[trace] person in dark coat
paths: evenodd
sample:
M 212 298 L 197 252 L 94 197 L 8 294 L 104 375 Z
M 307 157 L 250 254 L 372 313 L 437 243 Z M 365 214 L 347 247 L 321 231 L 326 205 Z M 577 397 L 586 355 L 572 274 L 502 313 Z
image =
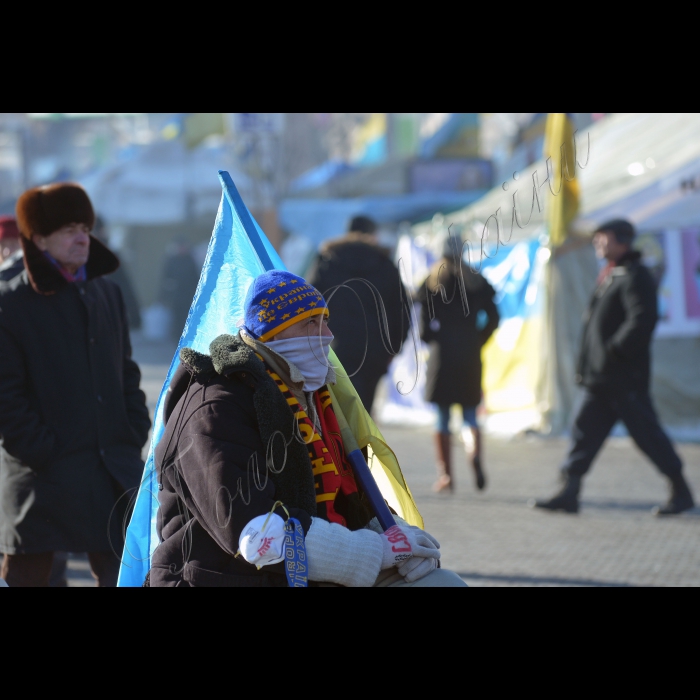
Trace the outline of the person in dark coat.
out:
M 600 275 L 586 314 L 576 379 L 585 389 L 583 401 L 573 423 L 571 449 L 560 470 L 563 483 L 561 490 L 550 499 L 532 501 L 532 506 L 552 511 L 575 513 L 579 511 L 579 497 L 582 480 L 618 419 L 623 422 L 633 440 L 667 479 L 670 486 L 670 498 L 665 505 L 654 507 L 655 515 L 674 515 L 693 508 L 694 500 L 682 473 L 682 462 L 659 422 L 649 394 L 651 339 L 658 318 L 656 285 L 650 272 L 640 261 L 641 254 L 631 248 L 636 234 L 632 224 L 624 220 L 612 220 L 597 228 L 593 241 L 597 256 L 608 261 Z
M 160 542 L 153 552 L 147 582 L 150 587 L 287 587 L 282 550 L 283 520 L 295 520 L 296 535 L 304 541 L 304 572 L 309 586 L 330 585 L 354 587 L 385 586 L 458 587 L 467 585 L 453 572 L 438 567 L 439 545 L 433 537 L 395 516 L 398 524 L 383 533 L 364 496 L 348 458 L 338 419 L 336 398 L 329 388 L 336 380 L 327 356 L 333 336 L 328 325 L 328 308 L 322 295 L 303 279 L 285 271 L 273 270 L 254 279 L 245 301 L 245 322 L 237 335 L 222 334 L 211 342 L 208 355 L 184 347 L 180 352 L 181 363 L 171 382 L 164 407 L 164 431 L 155 452 L 159 507 L 157 531 Z M 244 546 L 248 537 L 255 547 Z
M 453 404 L 462 406 L 463 422 L 462 435 L 478 489 L 483 490 L 487 484 L 482 461 L 482 439 L 476 416 L 476 409 L 482 398 L 482 368 L 481 349 L 499 325 L 500 317 L 494 301 L 495 291 L 483 276 L 466 265 L 462 259 L 462 240 L 450 234 L 445 242 L 441 259 L 437 261 L 416 294 L 416 299 L 421 305 L 421 338 L 429 347 L 425 394 L 426 401 L 436 404 L 438 415 L 438 427 L 435 437 L 438 477 L 433 487 L 435 491 L 454 490 L 451 450 L 450 411 Z
M 333 349 L 352 381 L 367 411 L 371 413 L 378 383 L 387 370 L 392 359 L 399 351 L 408 334 L 409 326 L 406 291 L 401 281 L 399 271 L 391 260 L 388 251 L 379 246 L 376 234 L 377 224 L 366 216 L 356 216 L 351 221 L 346 236 L 323 243 L 318 255 L 307 272 L 308 281 L 325 295 L 335 320 Z
M 0 219 L 0 281 L 9 280 L 21 273 L 24 269 L 23 258 L 23 253 L 21 248 L 19 231 L 15 217 L 9 216 L 2 216 Z
M 140 482 L 143 466 L 141 455 L 151 424 L 137 364 L 133 361 L 123 299 L 117 285 L 104 277 L 119 266 L 116 257 L 89 233 L 95 221 L 89 197 L 78 184 L 60 183 L 27 190 L 17 201 L 17 214 L 26 271 L 8 282 L 0 282 L 0 404 L 0 552 L 5 554 L 0 575 L 12 586 L 48 586 L 54 551 L 86 552 L 98 586 L 116 586 L 128 501 Z

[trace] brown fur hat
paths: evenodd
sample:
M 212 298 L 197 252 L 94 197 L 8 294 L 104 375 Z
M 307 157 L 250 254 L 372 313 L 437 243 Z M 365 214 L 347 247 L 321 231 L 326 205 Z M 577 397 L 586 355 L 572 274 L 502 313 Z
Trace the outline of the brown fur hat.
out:
M 31 241 L 32 235 L 48 236 L 69 223 L 83 223 L 92 230 L 95 220 L 94 210 L 87 194 L 80 185 L 73 183 L 55 183 L 26 190 L 19 198 L 16 205 L 17 220 L 21 234 Z

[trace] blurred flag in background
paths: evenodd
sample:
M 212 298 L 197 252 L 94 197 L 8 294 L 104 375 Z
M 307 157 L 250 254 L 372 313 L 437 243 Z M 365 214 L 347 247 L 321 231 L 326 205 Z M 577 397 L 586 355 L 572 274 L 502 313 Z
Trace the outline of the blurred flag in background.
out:
M 579 181 L 576 177 L 576 167 L 574 143 L 574 127 L 572 115 L 568 113 L 549 113 L 546 122 L 544 145 L 544 159 L 551 158 L 548 172 L 551 190 L 558 193 L 556 196 L 547 196 L 546 217 L 549 232 L 550 248 L 555 248 L 562 244 L 568 236 L 568 227 L 578 213 L 580 197 Z

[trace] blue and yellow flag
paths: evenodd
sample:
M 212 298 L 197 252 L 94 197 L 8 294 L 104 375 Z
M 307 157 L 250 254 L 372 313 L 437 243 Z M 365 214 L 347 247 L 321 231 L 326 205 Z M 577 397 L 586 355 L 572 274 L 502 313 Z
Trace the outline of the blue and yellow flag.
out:
M 579 211 L 580 189 L 576 175 L 576 166 L 574 142 L 574 127 L 571 113 L 549 113 L 546 121 L 544 145 L 544 159 L 551 158 L 549 175 L 552 192 L 558 193 L 547 197 L 546 212 L 550 243 L 550 248 L 554 248 L 562 244 L 568 236 L 568 227 Z
M 220 334 L 235 333 L 238 320 L 243 317 L 243 307 L 248 289 L 254 278 L 268 270 L 285 269 L 284 264 L 243 202 L 228 172 L 219 171 L 223 192 L 207 254 L 183 332 L 156 405 L 152 437 L 143 476 L 127 531 L 118 583 L 119 587 L 141 587 L 150 567 L 151 556 L 158 543 L 156 524 L 158 508 L 158 488 L 154 462 L 155 449 L 164 432 L 162 413 L 164 401 L 170 382 L 179 365 L 179 350 L 186 346 L 208 355 L 210 342 Z M 422 527 L 423 523 L 400 469 L 397 459 L 367 412 L 337 358 L 331 350 L 330 359 L 338 374 L 338 382 L 333 388 L 335 397 L 360 447 L 368 447 L 368 463 L 384 497 L 400 516 L 412 524 Z

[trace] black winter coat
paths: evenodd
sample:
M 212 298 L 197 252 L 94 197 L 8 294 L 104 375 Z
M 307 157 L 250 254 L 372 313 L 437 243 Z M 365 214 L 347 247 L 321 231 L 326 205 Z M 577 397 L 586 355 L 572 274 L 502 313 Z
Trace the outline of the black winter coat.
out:
M 187 349 L 180 350 L 181 363 L 172 380 L 164 406 L 165 431 L 156 448 L 155 460 L 159 483 L 159 514 L 157 528 L 160 543 L 153 553 L 149 578 L 150 586 L 287 586 L 282 563 L 258 569 L 236 555 L 240 535 L 245 525 L 254 518 L 269 512 L 277 500 L 283 501 L 292 517 L 298 518 L 306 534 L 316 513 L 315 488 L 308 448 L 296 437 L 296 420 L 284 396 L 252 349 L 237 336 L 221 335 L 210 344 L 210 356 Z
M 344 237 L 325 244 L 307 274 L 307 280 L 323 294 L 329 306 L 329 324 L 334 336 L 332 347 L 346 371 L 352 375 L 362 366 L 370 373 L 383 374 L 408 335 L 409 319 L 407 312 L 407 297 L 398 271 L 385 250 L 373 243 L 366 242 L 367 236 L 349 234 Z M 350 288 L 333 289 L 345 284 Z M 381 300 L 386 315 L 384 323 Z M 361 280 L 367 280 L 374 289 Z
M 31 241 L 23 240 L 26 270 L 10 281 L 0 283 L 0 482 L 0 553 L 35 553 L 49 551 L 120 551 L 121 533 L 128 497 L 119 497 L 138 486 L 143 470 L 141 452 L 151 426 L 144 393 L 139 389 L 140 370 L 131 358 L 131 348 L 123 301 L 117 285 L 100 276 L 112 271 L 119 262 L 99 241 L 92 237 L 86 282 L 69 284 Z
M 591 389 L 633 390 L 648 391 L 650 372 L 650 346 L 652 335 L 658 319 L 656 285 L 650 272 L 640 261 L 641 253 L 632 251 L 622 258 L 595 291 L 584 319 L 585 323 L 578 363 L 576 381 Z
M 441 259 L 432 269 L 430 274 L 418 290 L 416 300 L 421 303 L 421 338 L 429 347 L 425 394 L 426 401 L 442 405 L 460 404 L 464 406 L 476 406 L 481 402 L 482 386 L 482 370 L 481 349 L 499 325 L 499 313 L 493 300 L 495 291 L 482 275 L 463 265 L 460 276 L 451 260 Z M 482 329 L 476 329 L 480 311 L 486 312 L 486 323 Z
M 0 281 L 8 281 L 21 274 L 24 269 L 23 253 L 22 250 L 18 250 L 1 263 L 0 268 Z

